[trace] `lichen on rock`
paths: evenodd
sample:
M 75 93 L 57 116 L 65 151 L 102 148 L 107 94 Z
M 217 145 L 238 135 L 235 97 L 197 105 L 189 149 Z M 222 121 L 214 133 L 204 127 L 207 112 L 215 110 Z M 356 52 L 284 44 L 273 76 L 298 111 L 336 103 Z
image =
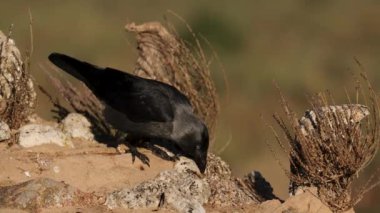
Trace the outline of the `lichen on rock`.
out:
M 40 145 L 45 144 L 55 144 L 59 146 L 65 146 L 74 147 L 72 139 L 82 139 L 88 141 L 94 141 L 94 135 L 91 131 L 91 123 L 83 115 L 76 113 L 70 113 L 58 125 L 45 124 L 37 122 L 38 118 L 29 117 L 30 123 L 23 126 L 18 130 L 18 143 L 23 147 L 31 147 Z M 0 131 L 1 134 L 1 128 Z
M 209 204 L 213 206 L 237 206 L 251 204 L 258 204 L 259 202 L 251 189 L 246 186 L 242 180 L 233 176 L 228 164 L 219 157 L 209 152 L 208 157 L 208 166 L 206 170 L 206 179 L 210 186 L 211 190 L 211 195 L 209 200 Z
M 19 131 L 18 143 L 23 147 L 31 147 L 44 144 L 55 144 L 59 146 L 68 146 L 73 147 L 71 140 L 68 140 L 67 136 L 59 129 L 49 125 L 41 124 L 27 124 L 20 128 Z
M 72 138 L 80 138 L 86 140 L 93 141 L 94 139 L 94 135 L 91 131 L 91 124 L 87 119 L 86 117 L 81 114 L 77 113 L 70 113 L 62 120 L 60 124 L 63 131 L 66 135 Z
M 24 209 L 32 212 L 36 212 L 38 208 L 57 207 L 69 206 L 77 204 L 85 205 L 87 203 L 91 203 L 96 201 L 96 197 L 92 194 L 84 193 L 73 187 L 69 185 L 62 182 L 53 180 L 48 178 L 40 178 L 18 184 L 4 187 L 0 187 L 0 207 L 3 208 L 5 207 L 10 208 Z
M 0 121 L 0 142 L 6 140 L 10 139 L 11 135 L 11 131 L 8 125 L 8 124 L 3 121 Z
M 164 203 L 180 212 L 205 212 L 205 211 L 202 205 L 207 202 L 210 195 L 210 189 L 208 184 L 205 180 L 200 178 L 199 171 L 197 167 L 193 161 L 182 156 L 176 164 L 174 170 L 169 170 L 161 172 L 157 177 L 151 180 L 143 182 L 132 188 L 128 188 L 116 191 L 108 195 L 106 203 L 107 207 L 112 209 L 118 207 L 133 209 L 146 208 L 154 208 Z
M 11 129 L 17 129 L 25 122 L 27 117 L 34 111 L 36 100 L 36 92 L 35 92 L 32 79 L 21 58 L 20 52 L 16 46 L 14 40 L 4 35 L 0 30 L 0 107 L 0 118 L 8 124 Z

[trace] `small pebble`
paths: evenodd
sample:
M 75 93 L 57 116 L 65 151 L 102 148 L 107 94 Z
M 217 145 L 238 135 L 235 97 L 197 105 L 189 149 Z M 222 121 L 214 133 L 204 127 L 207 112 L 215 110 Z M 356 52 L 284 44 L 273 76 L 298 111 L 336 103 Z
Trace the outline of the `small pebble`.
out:
M 53 169 L 53 170 L 55 173 L 59 173 L 60 172 L 60 168 L 58 166 L 54 166 Z
M 31 175 L 29 171 L 24 171 L 25 176 L 30 177 L 31 177 Z

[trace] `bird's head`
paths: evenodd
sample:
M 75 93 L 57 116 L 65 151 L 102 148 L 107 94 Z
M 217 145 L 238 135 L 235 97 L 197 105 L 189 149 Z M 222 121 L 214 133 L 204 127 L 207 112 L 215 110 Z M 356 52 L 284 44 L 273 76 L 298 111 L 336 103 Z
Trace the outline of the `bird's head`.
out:
M 209 143 L 209 139 L 208 130 L 206 126 L 204 124 L 202 130 L 200 133 L 200 139 L 196 140 L 195 147 L 194 156 L 194 160 L 201 172 L 202 173 L 204 173 L 207 165 L 207 155 Z
M 201 173 L 204 173 L 206 168 L 207 162 L 207 155 L 209 143 L 209 139 L 208 130 L 206 126 L 203 123 L 197 127 L 191 134 L 187 134 L 186 136 L 182 138 L 179 144 L 180 147 L 186 156 L 194 160 L 194 161 L 198 167 Z

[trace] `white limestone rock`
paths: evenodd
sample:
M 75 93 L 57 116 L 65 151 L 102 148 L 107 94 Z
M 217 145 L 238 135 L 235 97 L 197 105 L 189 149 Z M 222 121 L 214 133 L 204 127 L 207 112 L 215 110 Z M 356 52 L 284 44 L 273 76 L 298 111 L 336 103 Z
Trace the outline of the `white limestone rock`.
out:
M 74 147 L 72 143 L 62 131 L 57 128 L 48 125 L 38 124 L 29 124 L 22 126 L 19 130 L 19 134 L 18 143 L 23 147 L 31 147 L 46 144 L 55 144 L 59 146 L 65 146 Z
M 20 52 L 16 46 L 14 40 L 0 32 L 0 106 L 1 118 L 8 122 L 8 125 L 12 128 L 18 128 L 33 111 L 36 103 L 36 92 L 34 89 L 33 81 L 29 71 L 25 68 Z M 13 114 L 15 110 L 17 112 L 18 122 L 9 122 L 9 120 L 14 118 Z
M 94 140 L 94 136 L 92 132 L 91 131 L 91 124 L 87 119 L 86 117 L 78 113 L 71 113 L 68 115 L 62 120 L 60 125 L 63 131 L 68 137 L 73 138 L 79 138 L 87 140 L 92 141 Z
M 210 189 L 208 184 L 205 180 L 200 178 L 199 171 L 197 167 L 193 161 L 182 156 L 176 164 L 174 170 L 164 171 L 160 173 L 157 177 L 151 180 L 143 182 L 135 187 L 118 190 L 108 195 L 105 205 L 111 209 L 119 207 L 130 209 L 149 208 L 157 207 L 162 202 L 170 206 L 180 212 L 195 212 L 203 213 L 205 211 L 202 205 L 207 202 L 210 195 Z
M 10 139 L 11 135 L 11 131 L 8 125 L 8 124 L 3 121 L 0 121 L 0 141 L 2 141 Z

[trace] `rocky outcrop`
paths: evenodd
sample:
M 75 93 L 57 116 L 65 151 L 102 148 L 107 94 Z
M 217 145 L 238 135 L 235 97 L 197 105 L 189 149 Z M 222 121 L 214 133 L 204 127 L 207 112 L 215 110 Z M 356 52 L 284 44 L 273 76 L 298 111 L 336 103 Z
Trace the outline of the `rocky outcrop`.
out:
M 11 131 L 8 125 L 8 124 L 3 121 L 0 121 L 0 142 L 6 140 L 10 139 L 11 135 Z
M 89 121 L 83 115 L 76 113 L 69 113 L 58 125 L 54 125 L 39 123 L 33 123 L 27 124 L 23 126 L 19 129 L 18 140 L 18 144 L 24 147 L 31 147 L 40 145 L 45 144 L 55 144 L 59 146 L 66 146 L 73 147 L 72 139 L 80 139 L 89 141 L 93 141 L 94 137 L 93 133 L 91 131 L 91 125 Z
M 193 161 L 182 156 L 176 164 L 174 170 L 163 171 L 155 178 L 151 180 L 143 182 L 132 188 L 128 188 L 116 191 L 107 196 L 106 205 L 110 208 L 122 207 L 129 209 L 150 208 L 162 206 L 166 204 L 180 212 L 205 212 L 202 204 L 207 203 L 210 193 L 210 189 L 208 184 L 204 179 L 200 178 L 199 170 Z
M 45 144 L 55 144 L 59 146 L 70 146 L 72 147 L 73 145 L 70 140 L 68 140 L 66 136 L 62 131 L 57 128 L 53 127 L 49 125 L 39 124 L 28 124 L 26 125 L 21 127 L 19 130 L 18 144 L 22 146 L 23 147 L 31 147 L 40 145 Z
M 304 192 L 297 195 L 291 197 L 284 201 L 283 203 L 278 200 L 269 200 L 262 203 L 257 207 L 256 211 L 263 213 L 281 213 L 286 212 L 301 213 L 305 212 L 312 213 L 332 213 L 333 211 L 325 204 L 318 198 L 318 193 L 316 188 L 307 188 Z M 343 213 L 354 213 L 354 209 L 351 209 Z
M 65 183 L 46 178 L 39 178 L 22 183 L 10 186 L 2 187 L 0 189 L 0 208 L 9 208 L 24 209 L 30 211 L 35 211 L 40 208 L 59 207 L 69 206 L 81 204 L 81 205 L 92 204 L 96 203 L 99 198 L 91 194 L 82 192 L 79 190 Z
M 210 186 L 211 191 L 211 195 L 208 203 L 212 206 L 235 206 L 235 207 L 249 204 L 254 205 L 260 203 L 255 197 L 252 190 L 245 185 L 242 180 L 233 176 L 228 164 L 219 157 L 211 153 L 208 156 L 208 166 L 206 170 L 206 179 Z
M 0 32 L 0 108 L 0 119 L 8 124 L 11 129 L 17 129 L 24 123 L 29 115 L 33 113 L 36 102 L 36 94 L 32 79 L 27 68 L 28 64 L 25 64 L 21 57 L 20 52 L 16 46 L 14 40 Z

